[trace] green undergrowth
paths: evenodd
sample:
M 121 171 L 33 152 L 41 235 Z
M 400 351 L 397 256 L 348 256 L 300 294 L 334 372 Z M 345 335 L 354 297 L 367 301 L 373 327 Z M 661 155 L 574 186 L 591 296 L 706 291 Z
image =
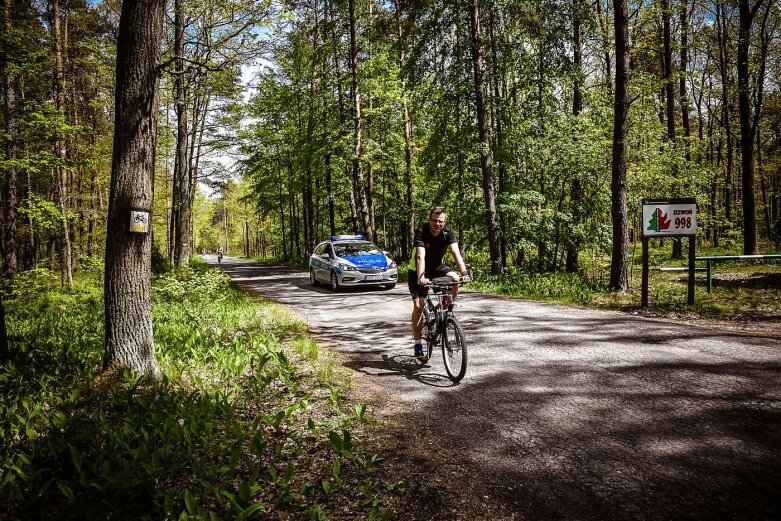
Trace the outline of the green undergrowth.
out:
M 669 240 L 666 246 L 651 248 L 649 258 L 649 307 L 641 312 L 649 315 L 674 316 L 727 320 L 758 320 L 774 322 L 781 322 L 781 262 L 774 260 L 725 261 L 713 264 L 712 293 L 707 293 L 707 279 L 704 271 L 695 272 L 695 305 L 688 305 L 688 273 L 684 271 L 659 271 L 660 267 L 686 267 L 687 259 L 671 259 L 671 249 Z M 584 263 L 590 267 L 582 273 L 572 274 L 562 272 L 540 273 L 527 268 L 509 267 L 502 275 L 493 275 L 477 270 L 471 288 L 493 294 L 578 305 L 595 308 L 639 312 L 641 300 L 641 254 L 639 249 L 632 258 L 628 292 L 610 292 L 608 286 L 610 269 L 609 258 L 584 258 Z M 707 249 L 701 248 L 696 255 L 739 255 L 740 251 Z M 698 262 L 697 267 L 705 267 L 705 262 Z
M 492 275 L 478 271 L 474 272 L 474 281 L 470 284 L 470 288 L 487 293 L 566 303 L 586 305 L 590 304 L 604 288 L 603 284 L 589 279 L 578 274 L 573 274 L 557 272 L 551 273 L 538 273 L 526 271 L 515 267 L 509 267 L 500 275 Z
M 156 350 L 165 378 L 155 383 L 125 374 L 100 373 L 103 347 L 103 301 L 99 274 L 80 274 L 71 290 L 62 291 L 57 276 L 43 269 L 21 274 L 5 298 L 12 357 L 0 369 L 0 513 L 10 519 L 389 519 L 393 513 L 384 504 L 395 485 L 385 485 L 377 475 L 381 457 L 363 452 L 358 441 L 373 424 L 366 406 L 351 399 L 348 375 L 328 353 L 307 337 L 305 327 L 277 304 L 243 296 L 224 275 L 200 265 L 188 270 L 157 277 L 153 286 L 153 314 Z

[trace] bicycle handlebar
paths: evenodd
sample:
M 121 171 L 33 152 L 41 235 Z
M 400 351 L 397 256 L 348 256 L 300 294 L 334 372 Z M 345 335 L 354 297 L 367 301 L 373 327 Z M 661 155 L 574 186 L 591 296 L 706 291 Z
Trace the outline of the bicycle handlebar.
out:
M 428 287 L 436 289 L 449 289 L 455 286 L 459 285 L 463 285 L 471 281 L 471 279 L 468 281 L 456 281 L 449 277 L 439 277 L 431 280 L 425 287 Z

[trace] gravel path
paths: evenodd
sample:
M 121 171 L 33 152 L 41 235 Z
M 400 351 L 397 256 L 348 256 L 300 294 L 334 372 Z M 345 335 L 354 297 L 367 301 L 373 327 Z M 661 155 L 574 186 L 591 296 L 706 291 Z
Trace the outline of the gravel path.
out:
M 307 273 L 227 258 L 219 266 L 242 287 L 284 303 L 309 324 L 313 334 L 342 353 L 371 399 L 375 414 L 389 422 L 388 432 L 377 441 L 391 465 L 408 471 L 400 476 L 409 490 L 396 507 L 406 519 L 560 519 L 564 520 L 673 519 L 781 519 L 781 337 L 772 331 L 752 334 L 677 324 L 616 313 L 581 309 L 463 292 L 455 306 L 470 345 L 470 362 L 465 379 L 456 386 L 447 379 L 440 353 L 423 367 L 411 357 L 410 304 L 405 284 L 391 290 L 333 292 L 326 288 L 309 286 Z

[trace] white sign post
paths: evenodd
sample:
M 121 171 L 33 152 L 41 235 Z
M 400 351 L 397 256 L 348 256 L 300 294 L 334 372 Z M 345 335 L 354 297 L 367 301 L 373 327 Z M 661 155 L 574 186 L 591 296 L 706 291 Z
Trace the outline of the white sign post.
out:
M 695 244 L 695 239 L 697 224 L 697 204 L 695 198 L 674 198 L 672 199 L 643 199 L 642 204 L 642 243 L 643 249 L 642 270 L 641 307 L 648 307 L 648 281 L 649 263 L 648 242 L 650 237 L 689 237 L 688 282 L 688 305 L 694 305 Z
M 697 220 L 697 207 L 695 199 L 672 199 L 668 200 L 643 200 L 642 210 L 643 214 L 643 235 L 647 237 L 680 236 L 690 236 L 696 234 Z

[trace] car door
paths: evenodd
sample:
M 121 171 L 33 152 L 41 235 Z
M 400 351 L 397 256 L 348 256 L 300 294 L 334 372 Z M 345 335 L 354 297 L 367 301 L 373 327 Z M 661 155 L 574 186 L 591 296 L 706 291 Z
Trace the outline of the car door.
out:
M 315 270 L 315 275 L 318 280 L 323 281 L 328 281 L 330 274 L 330 262 L 333 258 L 331 246 L 330 244 L 325 244 L 318 248 L 315 253 L 316 257 Z

